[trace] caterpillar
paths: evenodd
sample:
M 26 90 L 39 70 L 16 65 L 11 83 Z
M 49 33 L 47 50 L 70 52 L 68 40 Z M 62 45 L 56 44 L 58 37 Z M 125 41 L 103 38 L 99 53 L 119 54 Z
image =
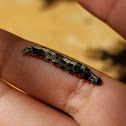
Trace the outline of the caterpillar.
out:
M 49 61 L 54 64 L 55 64 L 60 68 L 65 70 L 74 74 L 76 74 L 90 82 L 96 85 L 101 85 L 102 83 L 102 82 L 101 78 L 97 76 L 86 66 L 80 63 L 70 59 L 50 49 L 45 47 L 33 45 L 34 46 L 27 47 L 22 50 L 22 52 L 25 56 L 27 54 L 31 55 L 36 56 L 45 60 L 45 61 Z

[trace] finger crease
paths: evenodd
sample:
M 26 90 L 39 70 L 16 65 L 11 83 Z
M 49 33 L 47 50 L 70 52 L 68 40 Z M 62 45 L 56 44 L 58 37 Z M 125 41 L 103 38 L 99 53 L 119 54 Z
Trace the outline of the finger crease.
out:
M 108 23 L 108 21 L 110 17 L 112 11 L 118 0 L 114 0 L 110 8 L 107 13 L 105 19 L 104 17 L 104 22 Z
M 77 82 L 79 83 L 77 83 L 75 88 L 69 93 L 67 99 L 66 97 L 66 101 L 64 107 L 64 111 L 73 116 L 80 110 L 81 106 L 86 104 L 91 94 L 92 90 L 94 87 L 94 85 L 91 85 L 87 82 L 83 82 L 85 81 L 82 79 Z

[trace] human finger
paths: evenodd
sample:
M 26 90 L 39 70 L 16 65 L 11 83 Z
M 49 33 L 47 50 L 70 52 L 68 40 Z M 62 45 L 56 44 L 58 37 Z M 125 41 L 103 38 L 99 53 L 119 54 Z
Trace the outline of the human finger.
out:
M 45 104 L 23 93 L 19 92 L 6 84 L 6 83 L 1 80 L 0 81 L 0 125 L 3 126 L 46 126 L 65 126 L 63 125 L 70 126 L 78 126 L 78 125 L 72 118 L 61 112 L 53 108 L 52 108 Z
M 126 28 L 123 26 L 126 26 L 126 1 L 124 0 L 106 0 L 108 1 L 104 0 L 77 0 L 82 6 L 88 10 L 97 17 L 104 21 L 106 23 L 110 26 L 123 37 L 126 39 Z
M 102 86 L 95 86 L 82 79 L 75 76 L 64 71 L 49 63 L 37 58 L 29 56 L 23 56 L 20 51 L 27 46 L 33 45 L 33 43 L 27 41 L 19 38 L 9 33 L 1 31 L 1 35 L 3 39 L 0 44 L 3 48 L 0 55 L 0 61 L 4 61 L 1 66 L 1 77 L 23 90 L 32 96 L 65 112 L 69 114 L 77 121 L 79 125 L 87 125 L 91 124 L 100 125 L 107 125 L 110 123 L 114 125 L 114 123 L 122 124 L 126 124 L 125 117 L 126 117 L 124 109 L 126 102 L 125 98 L 126 92 L 126 86 L 119 82 L 91 68 L 94 73 L 102 78 L 103 82 Z M 121 116 L 117 113 L 123 113 Z M 8 51 L 8 47 L 10 47 L 9 49 Z M 106 115 L 110 115 L 109 117 Z

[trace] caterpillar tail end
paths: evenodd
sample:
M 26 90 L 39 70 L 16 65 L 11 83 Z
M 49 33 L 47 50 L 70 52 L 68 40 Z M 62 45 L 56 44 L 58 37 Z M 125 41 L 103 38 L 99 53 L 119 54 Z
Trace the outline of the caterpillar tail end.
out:
M 24 54 L 27 54 L 32 53 L 32 48 L 29 47 L 28 49 L 27 47 L 22 50 L 20 51 Z

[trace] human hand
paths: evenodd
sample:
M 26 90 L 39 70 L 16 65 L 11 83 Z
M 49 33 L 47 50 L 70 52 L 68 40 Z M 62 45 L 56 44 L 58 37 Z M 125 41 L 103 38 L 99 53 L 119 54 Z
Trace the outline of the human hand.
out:
M 22 49 L 30 45 L 33 45 L 33 43 L 29 42 L 2 30 L 0 30 L 0 48 L 1 46 L 0 55 L 0 63 L 1 77 L 24 91 L 30 95 L 19 92 L 12 88 L 7 85 L 1 79 L 0 84 L 0 125 L 3 126 L 126 126 L 126 108 L 125 110 L 126 103 L 126 86 L 120 82 L 111 78 L 104 74 L 99 72 L 92 68 L 91 68 L 94 73 L 102 78 L 104 84 L 100 86 L 95 86 L 91 84 L 56 67 L 47 62 L 40 59 L 35 58 L 28 56 L 23 56 L 21 52 Z M 67 116 L 70 115 L 71 117 Z
M 0 55 L 0 62 L 1 78 L 11 83 L 24 91 L 30 95 L 24 94 L 12 88 L 7 85 L 1 79 L 0 84 L 0 125 L 3 126 L 65 126 L 126 126 L 126 108 L 125 110 L 126 102 L 126 86 L 120 82 L 117 81 L 99 72 L 92 68 L 91 68 L 94 73 L 102 78 L 103 82 L 102 86 L 95 86 L 89 83 L 84 80 L 70 74 L 40 59 L 22 55 L 21 51 L 23 48 L 34 44 L 4 31 L 0 30 L 0 48 L 1 46 Z M 71 117 L 67 115 L 68 113 Z M 67 114 L 64 114 L 65 111 Z M 62 111 L 58 111 L 58 109 Z

